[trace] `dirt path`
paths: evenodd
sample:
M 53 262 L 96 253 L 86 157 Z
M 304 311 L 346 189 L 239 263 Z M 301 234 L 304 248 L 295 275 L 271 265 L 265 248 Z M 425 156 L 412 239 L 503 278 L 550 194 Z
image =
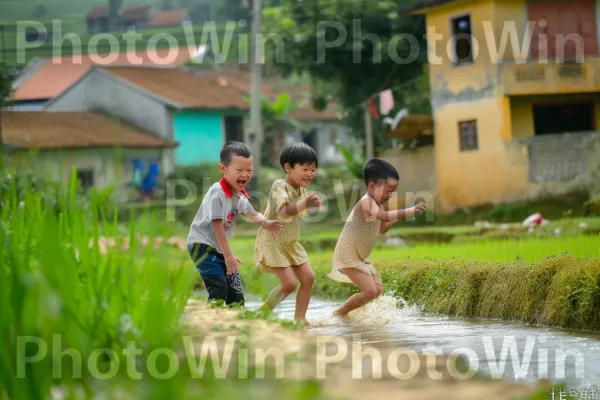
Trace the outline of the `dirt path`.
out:
M 455 362 L 443 356 L 430 357 L 403 349 L 394 348 L 384 349 L 366 346 L 356 349 L 352 343 L 338 338 L 314 334 L 307 329 L 293 329 L 284 327 L 278 323 L 256 320 L 240 319 L 237 311 L 212 308 L 202 302 L 190 300 L 185 311 L 186 334 L 195 337 L 194 346 L 197 353 L 213 341 L 222 354 L 235 345 L 230 370 L 239 371 L 238 354 L 248 354 L 249 365 L 265 365 L 266 376 L 297 380 L 317 380 L 323 383 L 327 395 L 335 398 L 352 400 L 427 399 L 481 399 L 490 400 L 530 398 L 538 389 L 546 390 L 547 398 L 551 398 L 549 385 L 534 388 L 520 384 L 500 381 L 489 381 L 475 377 L 466 379 L 462 368 L 457 369 Z M 241 339 L 242 347 L 248 346 L 244 353 L 239 353 L 240 346 L 233 344 Z M 381 373 L 373 378 L 373 366 L 381 365 L 374 371 Z M 263 363 L 263 353 L 270 356 Z M 373 364 L 370 360 L 382 360 Z

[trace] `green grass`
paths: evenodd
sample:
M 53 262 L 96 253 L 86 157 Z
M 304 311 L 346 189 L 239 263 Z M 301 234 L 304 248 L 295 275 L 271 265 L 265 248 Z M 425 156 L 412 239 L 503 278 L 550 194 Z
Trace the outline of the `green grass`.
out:
M 108 398 L 170 398 L 174 399 L 201 398 L 297 398 L 304 393 L 307 399 L 322 398 L 319 386 L 311 383 L 266 380 L 252 381 L 230 379 L 225 386 L 209 367 L 202 378 L 192 378 L 185 359 L 171 380 L 152 377 L 145 366 L 156 365 L 158 371 L 166 371 L 166 357 L 150 361 L 153 350 L 168 349 L 178 354 L 184 350 L 181 327 L 183 311 L 197 278 L 194 268 L 179 268 L 162 260 L 152 248 L 131 247 L 129 251 L 111 251 L 104 255 L 100 253 L 97 243 L 100 236 L 118 236 L 125 233 L 133 240 L 139 227 L 152 238 L 160 229 L 160 224 L 150 219 L 139 226 L 133 218 L 124 233 L 116 219 L 107 219 L 97 197 L 93 195 L 90 204 L 79 197 L 75 183 L 67 191 L 49 192 L 33 188 L 28 180 L 16 179 L 18 172 L 3 169 L 0 191 L 0 280 L 0 399 L 49 399 L 51 389 L 59 387 L 73 392 L 68 399 L 90 398 L 92 394 L 106 394 Z M 138 351 L 136 369 L 143 375 L 141 380 L 133 380 L 122 356 L 131 344 Z M 118 355 L 118 364 L 109 357 L 94 358 L 98 350 Z M 105 381 L 99 377 L 116 367 L 115 375 Z M 74 170 L 71 182 L 76 182 Z M 61 355 L 68 349 L 68 356 Z
M 416 305 L 422 306 L 425 311 L 469 318 L 494 318 L 576 329 L 600 331 L 600 316 L 597 312 L 600 302 L 600 235 L 580 235 L 568 237 L 558 237 L 493 240 L 460 244 L 426 244 L 405 248 L 376 248 L 371 257 L 373 264 L 381 271 L 386 290 Z M 342 299 L 357 291 L 354 286 L 335 282 L 326 277 L 331 270 L 332 249 L 309 252 L 310 263 L 316 275 L 314 296 Z M 273 275 L 258 272 L 253 266 L 254 238 L 235 239 L 231 244 L 236 256 L 244 262 L 242 269 L 246 288 L 265 297 L 278 282 Z
M 380 249 L 374 257 L 374 260 L 417 259 L 446 260 L 452 259 L 492 261 L 497 262 L 505 262 L 522 261 L 532 263 L 538 262 L 545 257 L 564 254 L 576 257 L 600 257 L 600 236 L 573 236 L 571 237 L 534 238 L 515 240 L 505 240 L 476 243 L 454 244 L 420 245 L 410 248 L 392 249 L 394 248 Z

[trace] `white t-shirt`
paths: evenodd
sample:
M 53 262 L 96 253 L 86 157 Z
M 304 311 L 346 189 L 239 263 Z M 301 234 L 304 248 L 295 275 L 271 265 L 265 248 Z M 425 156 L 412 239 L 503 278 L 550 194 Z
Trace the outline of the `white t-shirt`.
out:
M 249 196 L 245 191 L 239 192 L 235 195 L 233 195 L 225 180 L 221 179 L 210 187 L 203 200 L 199 208 L 191 225 L 187 241 L 188 244 L 197 243 L 205 244 L 212 247 L 220 253 L 222 253 L 213 230 L 211 222 L 217 219 L 222 219 L 224 224 L 225 233 L 228 241 L 230 240 L 238 215 L 243 214 L 254 210 L 249 200 Z

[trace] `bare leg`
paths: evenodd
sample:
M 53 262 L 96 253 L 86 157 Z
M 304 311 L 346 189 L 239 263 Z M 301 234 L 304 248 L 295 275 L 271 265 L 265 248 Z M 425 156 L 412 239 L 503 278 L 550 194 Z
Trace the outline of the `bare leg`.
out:
M 272 269 L 274 273 L 280 281 L 280 285 L 273 289 L 268 296 L 263 306 L 263 307 L 272 310 L 280 303 L 292 293 L 293 293 L 296 288 L 296 278 L 291 268 L 287 267 L 285 268 L 274 268 Z
M 307 323 L 306 318 L 307 311 L 311 298 L 313 285 L 315 280 L 315 276 L 309 264 L 306 263 L 299 266 L 294 266 L 293 271 L 300 283 L 296 299 L 296 304 L 295 319 Z
M 368 303 L 378 297 L 381 293 L 383 288 L 379 285 L 377 285 L 372 277 L 366 273 L 356 268 L 344 268 L 343 271 L 352 281 L 360 289 L 360 293 L 355 294 L 343 303 L 334 313 L 335 316 L 344 317 L 350 312 Z

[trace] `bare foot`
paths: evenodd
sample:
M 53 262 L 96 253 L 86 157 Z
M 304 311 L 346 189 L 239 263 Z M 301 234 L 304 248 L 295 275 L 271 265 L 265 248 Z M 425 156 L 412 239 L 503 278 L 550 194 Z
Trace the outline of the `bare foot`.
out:
M 296 318 L 295 321 L 304 325 L 307 327 L 311 327 L 312 326 L 309 321 L 304 318 Z
M 344 320 L 350 321 L 352 319 L 346 314 L 340 313 L 339 309 L 338 311 L 337 309 L 335 312 L 334 310 L 333 316 Z

